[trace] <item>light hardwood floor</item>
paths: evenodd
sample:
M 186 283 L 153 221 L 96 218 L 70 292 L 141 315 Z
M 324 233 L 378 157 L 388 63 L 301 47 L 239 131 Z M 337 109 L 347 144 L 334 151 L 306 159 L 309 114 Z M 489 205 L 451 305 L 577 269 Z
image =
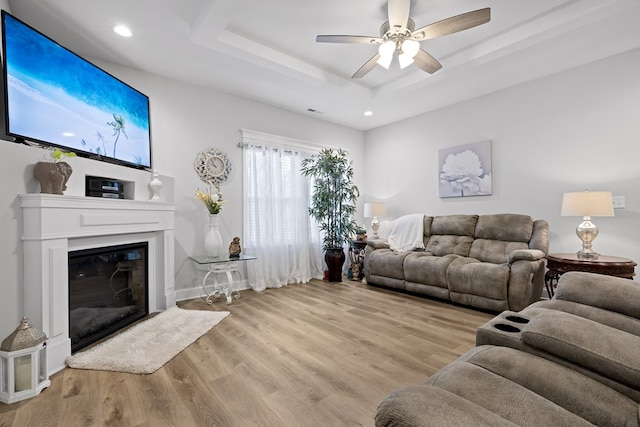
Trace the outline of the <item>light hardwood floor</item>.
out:
M 209 307 L 201 298 L 178 303 L 183 309 L 228 310 L 231 315 L 153 374 L 145 375 L 66 369 L 52 376 L 52 385 L 35 398 L 10 405 L 0 404 L 0 427 L 70 426 L 372 426 L 377 404 L 393 389 L 420 382 L 474 345 L 475 330 L 494 315 L 492 314 L 348 281 L 338 284 L 314 281 L 308 284 L 268 290 L 261 293 L 242 291 L 241 298 L 228 307 L 221 299 Z

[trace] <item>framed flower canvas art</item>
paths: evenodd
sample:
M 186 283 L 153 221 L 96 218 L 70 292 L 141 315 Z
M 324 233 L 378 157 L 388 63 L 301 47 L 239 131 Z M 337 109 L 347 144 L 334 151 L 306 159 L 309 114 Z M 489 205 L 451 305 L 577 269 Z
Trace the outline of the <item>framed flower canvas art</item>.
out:
M 490 139 L 477 142 L 448 148 L 440 149 L 438 157 L 439 189 L 439 196 L 443 198 L 488 195 L 492 195 L 492 152 Z

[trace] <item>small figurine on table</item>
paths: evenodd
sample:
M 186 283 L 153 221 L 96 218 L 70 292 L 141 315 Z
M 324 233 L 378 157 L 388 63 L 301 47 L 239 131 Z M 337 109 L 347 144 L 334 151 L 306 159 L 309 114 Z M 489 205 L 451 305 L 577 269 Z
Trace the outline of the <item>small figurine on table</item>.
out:
M 229 254 L 230 258 L 239 258 L 241 252 L 240 239 L 239 237 L 234 237 L 232 241 L 229 246 Z

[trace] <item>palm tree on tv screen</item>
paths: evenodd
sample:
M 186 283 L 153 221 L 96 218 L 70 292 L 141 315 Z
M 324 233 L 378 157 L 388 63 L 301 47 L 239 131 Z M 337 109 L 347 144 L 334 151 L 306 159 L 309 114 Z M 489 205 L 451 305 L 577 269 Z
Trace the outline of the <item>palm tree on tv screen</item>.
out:
M 128 137 L 125 131 L 125 119 L 120 115 L 113 113 L 114 121 L 106 123 L 114 129 L 113 137 L 114 136 L 116 137 L 114 143 L 113 153 L 113 157 L 116 158 L 116 150 L 118 139 L 122 133 L 128 140 Z

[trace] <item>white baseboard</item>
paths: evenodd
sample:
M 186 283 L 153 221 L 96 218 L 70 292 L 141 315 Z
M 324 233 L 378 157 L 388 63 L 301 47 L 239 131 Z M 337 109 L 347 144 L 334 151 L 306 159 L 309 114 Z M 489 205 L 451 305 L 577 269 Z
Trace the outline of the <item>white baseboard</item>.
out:
M 202 298 L 205 294 L 201 286 L 192 286 L 188 288 L 178 289 L 177 288 L 175 293 L 176 301 L 182 301 L 197 298 Z M 238 283 L 236 289 L 239 291 L 251 289 L 247 281 L 243 279 L 243 280 Z

